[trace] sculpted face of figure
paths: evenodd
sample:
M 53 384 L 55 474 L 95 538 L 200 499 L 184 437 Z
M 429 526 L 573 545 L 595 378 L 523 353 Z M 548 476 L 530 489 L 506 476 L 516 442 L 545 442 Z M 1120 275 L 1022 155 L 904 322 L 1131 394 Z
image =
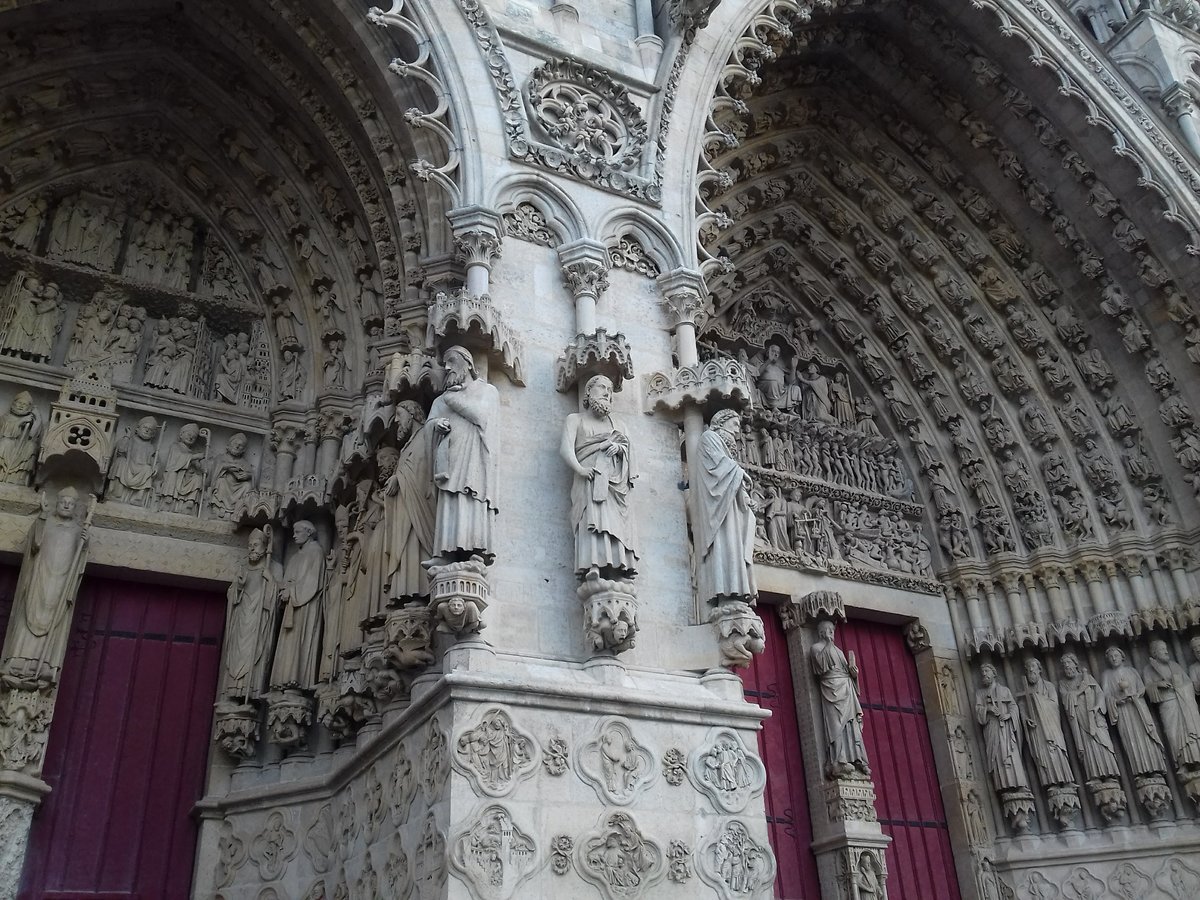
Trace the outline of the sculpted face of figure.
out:
M 136 431 L 137 435 L 144 440 L 148 440 L 152 438 L 157 430 L 157 421 L 151 417 L 146 417 L 139 421 Z
M 10 410 L 14 415 L 21 416 L 25 416 L 29 414 L 32 409 L 33 403 L 31 395 L 24 391 L 17 394 L 13 399 L 10 405 Z
M 296 523 L 293 527 L 293 535 L 295 542 L 298 546 L 302 546 L 308 542 L 315 534 L 315 528 L 311 523 L 302 520 Z
M 827 642 L 832 642 L 835 634 L 835 624 L 830 620 L 822 620 L 817 627 L 817 632 L 820 639 Z
M 994 666 L 989 664 L 982 666 L 980 671 L 982 683 L 985 688 L 991 686 L 995 683 L 997 674 Z
M 1169 650 L 1167 644 L 1161 640 L 1156 640 L 1151 642 L 1150 647 L 1150 654 L 1152 658 L 1161 662 L 1168 662 L 1170 658 Z
M 767 353 L 767 359 L 771 362 L 778 362 L 781 354 L 780 346 L 773 344 L 768 346 Z
M 1068 653 L 1063 656 L 1060 663 L 1064 674 L 1068 679 L 1074 679 L 1079 673 L 1079 666 L 1077 658 L 1072 654 Z
M 77 498 L 76 494 L 73 490 L 65 489 L 58 496 L 56 506 L 56 512 L 62 519 L 71 518 L 74 514 Z
M 259 530 L 255 530 L 250 535 L 248 539 L 248 555 L 250 563 L 256 563 L 262 559 L 267 554 L 267 539 L 265 534 Z
M 1106 652 L 1105 657 L 1111 668 L 1117 668 L 1121 666 L 1126 658 L 1123 651 L 1116 647 L 1110 647 Z
M 456 618 L 463 616 L 465 612 L 465 601 L 460 597 L 451 597 L 447 604 L 447 610 L 450 615 Z
M 238 433 L 231 436 L 227 444 L 227 449 L 230 455 L 236 457 L 242 456 L 247 447 L 248 440 L 245 435 Z
M 1200 662 L 1200 635 L 1199 635 L 1192 638 L 1189 645 L 1195 658 Z
M 377 454 L 377 480 L 381 483 L 385 482 L 395 471 L 399 457 L 399 452 L 390 447 L 384 447 L 379 450 Z
M 181 442 L 187 446 L 194 444 L 198 437 L 198 429 L 195 425 L 187 424 L 181 428 L 178 435 Z
M 446 388 L 454 388 L 465 384 L 469 376 L 471 365 L 467 352 L 457 347 L 451 347 L 444 355 L 444 364 L 447 370 L 445 382 Z
M 1030 659 L 1025 662 L 1024 666 L 1025 676 L 1028 683 L 1032 685 L 1040 682 L 1042 678 L 1042 667 L 1040 662 L 1035 659 Z
M 607 415 L 611 409 L 613 389 L 610 381 L 604 376 L 596 376 L 588 381 L 586 388 L 586 406 L 598 416 L 603 417 Z

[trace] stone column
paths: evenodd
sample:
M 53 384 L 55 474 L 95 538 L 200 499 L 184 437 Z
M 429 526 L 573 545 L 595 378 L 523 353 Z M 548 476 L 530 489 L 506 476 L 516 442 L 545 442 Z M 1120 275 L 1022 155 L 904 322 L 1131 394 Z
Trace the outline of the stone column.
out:
M 491 265 L 501 254 L 503 227 L 502 219 L 496 212 L 479 206 L 457 208 L 446 214 L 452 227 L 458 256 L 466 263 L 466 291 L 473 296 L 483 296 L 489 294 L 489 282 Z
M 821 681 L 813 666 L 813 648 L 819 641 L 828 646 L 828 634 L 817 636 L 820 623 L 845 621 L 843 599 L 836 593 L 824 591 L 793 599 L 782 617 L 786 631 L 799 723 L 811 723 L 807 729 L 801 724 L 801 740 L 806 782 L 815 788 L 809 795 L 813 842 L 823 897 L 841 900 L 856 900 L 868 883 L 876 891 L 872 896 L 886 900 L 886 849 L 891 839 L 883 834 L 876 811 L 874 783 L 865 764 L 854 766 L 828 759 L 827 736 L 824 731 Z
M 609 266 L 607 248 L 602 244 L 585 238 L 559 246 L 558 253 L 564 279 L 574 298 L 576 317 L 576 335 L 593 335 L 597 329 L 597 304 L 600 297 L 607 288 Z
M 1161 99 L 1164 110 L 1169 117 L 1177 120 L 1179 130 L 1186 144 L 1193 154 L 1200 157 L 1200 128 L 1196 120 L 1196 102 L 1190 90 L 1183 84 L 1177 82 L 1163 92 Z

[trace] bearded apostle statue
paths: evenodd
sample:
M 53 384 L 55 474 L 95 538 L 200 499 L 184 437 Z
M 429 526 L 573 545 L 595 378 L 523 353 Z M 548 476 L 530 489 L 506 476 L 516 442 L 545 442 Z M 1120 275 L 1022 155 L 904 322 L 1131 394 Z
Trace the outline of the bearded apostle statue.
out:
M 701 434 L 695 491 L 697 580 L 700 601 L 738 600 L 753 601 L 757 594 L 753 565 L 755 518 L 750 493 L 750 477 L 736 460 L 736 440 L 741 427 L 738 415 L 729 409 L 714 414 L 708 428 Z
M 1043 678 L 1043 669 L 1039 660 L 1030 658 L 1024 662 L 1026 685 L 1018 697 L 1029 742 L 1030 752 L 1036 766 L 1040 780 L 1045 785 L 1073 783 L 1075 779 L 1070 763 L 1065 736 L 1062 726 L 1058 693 L 1054 685 Z
M 1089 788 L 1102 814 L 1110 821 L 1124 813 L 1127 803 L 1120 781 L 1120 768 L 1107 717 L 1107 699 L 1101 686 L 1083 666 L 1075 654 L 1068 652 L 1063 655 L 1060 661 L 1062 676 L 1058 684 L 1062 707 L 1076 748 L 1083 765 Z
M 323 603 L 326 562 L 324 552 L 316 538 L 316 527 L 308 520 L 299 520 L 293 526 L 293 548 L 286 562 L 278 591 L 279 614 L 278 637 L 269 682 L 271 690 L 294 688 L 308 690 L 316 683 L 321 649 L 321 633 L 324 612 Z
M 575 573 L 592 581 L 602 578 L 632 578 L 636 573 L 637 557 L 635 528 L 627 500 L 637 474 L 634 470 L 628 431 L 621 422 L 610 414 L 613 392 L 612 382 L 605 375 L 595 375 L 587 381 L 582 402 L 584 412 L 568 415 L 559 452 L 575 474 L 571 495 L 571 518 L 575 534 Z
M 434 565 L 480 557 L 488 565 L 494 557 L 492 534 L 493 518 L 497 512 L 495 496 L 498 485 L 498 436 L 495 422 L 499 404 L 498 390 L 479 376 L 469 351 L 455 344 L 442 354 L 445 370 L 444 392 L 435 399 L 429 413 L 429 426 L 432 430 L 433 480 L 436 490 L 436 509 L 432 552 Z
M 820 683 L 821 708 L 826 744 L 826 774 L 829 779 L 852 777 L 869 778 L 870 774 L 863 734 L 863 712 L 857 693 L 859 672 L 853 653 L 847 655 L 834 643 L 835 627 L 833 620 L 825 619 L 817 624 L 817 640 L 813 643 L 809 654 L 812 668 Z
M 250 532 L 247 542 L 247 560 L 235 575 L 227 592 L 227 609 L 225 637 L 223 697 L 239 702 L 245 702 L 255 698 L 265 689 L 275 607 L 282 573 L 279 564 L 271 559 L 272 528 L 268 525 Z
M 397 437 L 401 450 L 393 472 L 385 487 L 385 536 L 387 540 L 386 598 L 396 604 L 427 597 L 429 593 L 428 575 L 421 563 L 431 556 L 435 514 L 435 492 L 431 468 L 431 429 L 427 427 L 425 414 L 418 403 L 409 399 L 397 405 L 395 413 Z
M 1011 691 L 999 682 L 996 667 L 985 663 L 980 669 L 982 685 L 975 693 L 975 719 L 983 728 L 986 763 L 995 789 L 999 792 L 1029 789 L 1028 781 L 1021 755 L 1021 738 L 1019 709 Z
M 1160 639 L 1151 641 L 1149 646 L 1150 658 L 1143 671 L 1147 699 L 1157 706 L 1166 739 L 1178 770 L 1185 781 L 1191 782 L 1200 777 L 1200 713 L 1190 676 L 1183 666 L 1173 660 L 1166 642 Z M 1189 789 L 1194 798 L 1200 795 Z
M 77 516 L 78 493 L 74 487 L 60 489 L 51 511 L 46 495 L 42 494 L 42 512 L 34 522 L 27 537 L 23 559 L 0 661 L 0 684 L 10 688 L 29 690 L 46 689 L 56 683 L 68 640 L 76 595 L 85 565 L 90 520 L 95 500 L 91 499 L 82 523 Z

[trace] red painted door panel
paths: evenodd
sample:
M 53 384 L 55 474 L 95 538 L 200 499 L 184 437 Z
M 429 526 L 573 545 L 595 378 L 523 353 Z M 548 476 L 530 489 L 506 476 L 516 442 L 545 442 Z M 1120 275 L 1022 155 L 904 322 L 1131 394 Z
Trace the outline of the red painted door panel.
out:
M 877 793 L 877 808 L 883 831 L 893 839 L 888 851 L 888 896 L 926 900 L 956 900 L 960 897 L 948 831 L 915 664 L 899 627 L 852 620 L 839 627 L 837 641 L 846 652 L 854 652 L 860 669 L 859 693 L 864 712 L 864 733 Z
M 186 898 L 190 889 L 196 833 L 190 810 L 202 793 L 219 661 L 224 598 L 211 593 L 88 578 L 82 583 L 43 776 L 52 789 L 35 818 L 20 897 L 24 900 L 94 900 Z
M 814 856 L 811 850 L 812 833 L 803 764 L 801 756 L 795 701 L 786 637 L 774 606 L 764 604 L 759 607 L 767 639 L 767 649 L 742 676 L 747 699 L 771 710 L 772 716 L 764 722 L 759 738 L 759 750 L 768 773 L 765 797 L 771 843 L 779 865 L 774 894 L 780 900 L 817 900 L 821 897 Z

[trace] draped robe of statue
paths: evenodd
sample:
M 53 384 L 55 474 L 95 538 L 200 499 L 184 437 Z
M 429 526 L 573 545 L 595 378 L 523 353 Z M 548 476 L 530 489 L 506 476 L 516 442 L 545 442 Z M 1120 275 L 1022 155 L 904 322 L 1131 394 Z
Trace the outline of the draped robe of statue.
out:
M 41 419 L 29 400 L 24 412 L 19 411 L 23 408 L 18 402 L 23 396 L 28 398 L 28 394 L 23 393 L 14 398 L 11 410 L 0 418 L 0 483 L 28 484 L 33 467 L 43 429 Z
M 753 570 L 755 519 L 750 500 L 750 481 L 746 472 L 737 462 L 719 431 L 710 427 L 701 434 L 699 453 L 699 483 L 695 485 L 698 520 L 696 524 L 699 598 L 704 602 L 719 598 L 753 598 L 757 593 Z
M 1109 721 L 1115 725 L 1134 775 L 1167 771 L 1162 742 L 1145 700 L 1145 688 L 1141 678 L 1133 667 L 1124 664 L 1103 672 L 1103 686 L 1108 702 Z
M 857 693 L 857 683 L 846 654 L 834 643 L 831 632 L 829 637 L 816 641 L 810 651 L 811 666 L 820 683 L 821 707 L 826 739 L 827 766 L 839 770 L 854 768 L 864 772 L 869 770 L 862 726 L 862 709 Z
M 243 501 L 253 487 L 253 469 L 244 456 L 244 452 L 233 452 L 227 443 L 226 453 L 214 466 L 211 493 L 211 508 L 216 514 L 231 518 L 239 503 Z
M 195 439 L 190 446 L 180 437 L 168 448 L 162 468 L 160 491 L 163 501 L 174 501 L 174 512 L 190 511 L 200 501 L 204 480 L 204 473 L 200 465 L 205 455 L 204 451 L 195 449 Z
M 385 593 L 385 578 L 388 565 L 385 514 L 387 497 L 381 486 L 372 489 L 365 500 L 357 524 L 356 546 L 351 550 L 350 570 L 346 574 L 344 611 L 342 617 L 339 644 L 343 654 L 351 650 L 363 642 L 363 622 L 379 612 Z
M 1062 727 L 1058 695 L 1054 685 L 1041 678 L 1036 684 L 1027 684 L 1019 699 L 1029 739 L 1029 748 L 1042 783 L 1047 785 L 1072 783 L 1076 780 L 1071 767 L 1064 731 Z
M 0 660 L 0 675 L 30 682 L 55 678 L 65 656 L 76 595 L 86 561 L 86 538 L 83 525 L 74 517 L 73 508 L 65 513 L 62 508 L 63 500 L 61 494 L 56 508 L 38 517 L 33 523 L 27 539 Z
M 788 380 L 788 372 L 778 359 L 772 359 L 769 354 L 759 368 L 757 386 L 766 407 L 778 410 L 790 410 L 794 404 L 792 390 Z
M 295 547 L 285 566 L 280 588 L 279 631 L 269 683 L 272 689 L 291 688 L 310 689 L 316 681 L 321 650 L 322 625 L 324 611 L 322 599 L 325 583 L 325 555 L 314 534 L 302 545 Z
M 432 429 L 425 423 L 415 429 L 402 449 L 388 489 L 384 515 L 385 521 L 383 533 L 387 543 L 386 595 L 377 602 L 400 601 L 429 596 L 428 572 L 422 563 L 431 556 L 435 517 L 435 493 L 432 476 Z
M 119 439 L 116 455 L 109 474 L 109 499 L 132 503 L 143 502 L 148 492 L 152 490 L 157 467 L 156 458 L 156 439 L 158 432 L 156 425 L 152 437 L 147 437 L 134 431 Z
M 1087 671 L 1081 671 L 1075 678 L 1064 678 L 1059 680 L 1059 689 L 1063 707 L 1072 736 L 1081 758 L 1088 779 L 1120 779 L 1118 759 L 1109 728 L 1106 699 L 1103 690 L 1097 681 Z
M 1149 701 L 1157 705 L 1167 743 L 1177 766 L 1181 768 L 1200 766 L 1200 714 L 1191 680 L 1186 670 L 1176 662 L 1151 658 L 1144 669 L 1146 695 Z
M 235 577 L 227 592 L 227 615 L 225 635 L 224 695 L 237 700 L 253 699 L 265 688 L 275 608 L 282 573 L 279 564 L 271 559 L 268 551 L 257 561 L 248 561 Z
M 994 682 L 989 686 L 982 687 L 976 691 L 975 704 L 976 720 L 983 727 L 986 763 L 996 791 L 1028 788 L 1028 780 L 1021 757 L 1021 737 L 1017 704 L 1010 689 L 998 682 Z
M 468 376 L 460 389 L 446 391 L 435 399 L 429 413 L 430 423 L 445 419 L 450 425 L 448 433 L 434 433 L 434 460 L 433 471 L 437 494 L 433 547 L 433 557 L 451 560 L 467 555 L 479 555 L 489 564 L 494 555 L 492 536 L 493 518 L 497 512 L 495 499 L 498 477 L 498 458 L 495 422 L 499 401 L 498 389 L 479 378 Z
M 575 534 L 575 572 L 580 575 L 592 568 L 615 570 L 626 577 L 636 572 L 637 558 L 635 529 L 628 503 L 628 496 L 635 476 L 628 434 L 622 423 L 610 416 L 598 417 L 589 413 L 581 413 L 568 420 L 568 429 L 576 421 L 573 451 L 578 464 L 589 472 L 599 470 L 596 477 L 574 476 L 571 493 L 571 519 Z M 615 453 L 609 453 L 610 448 L 617 448 Z

